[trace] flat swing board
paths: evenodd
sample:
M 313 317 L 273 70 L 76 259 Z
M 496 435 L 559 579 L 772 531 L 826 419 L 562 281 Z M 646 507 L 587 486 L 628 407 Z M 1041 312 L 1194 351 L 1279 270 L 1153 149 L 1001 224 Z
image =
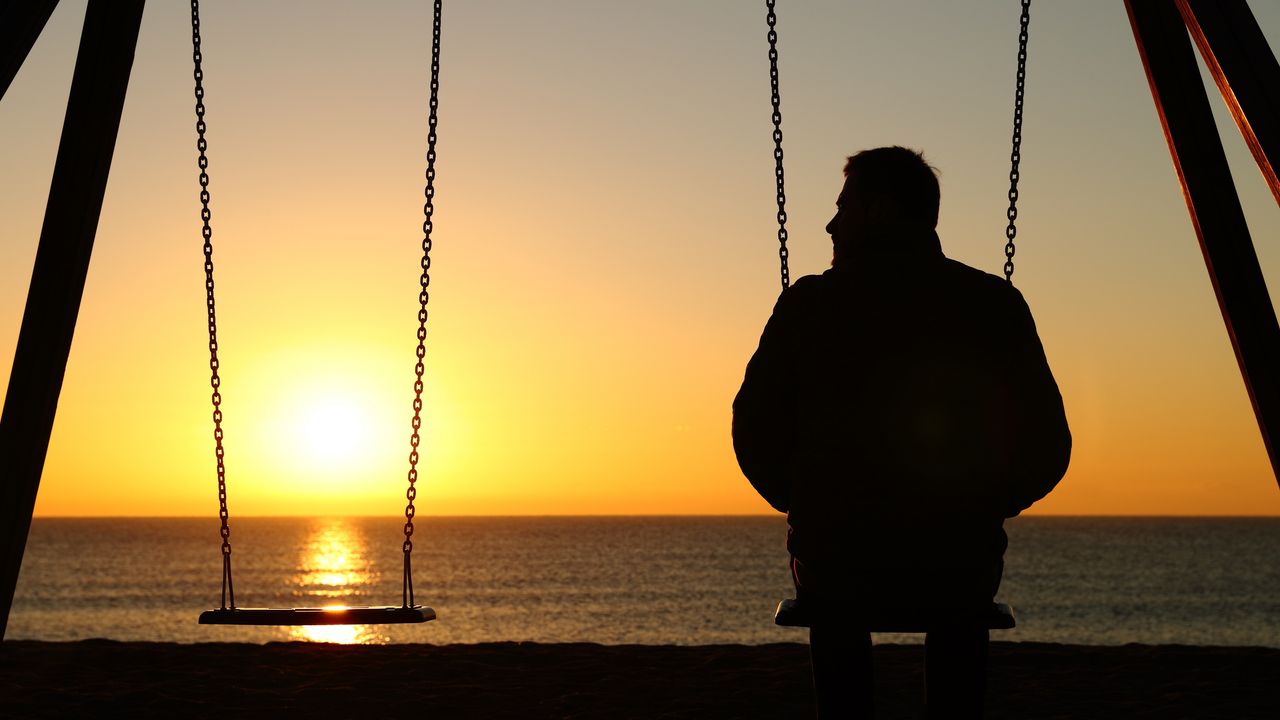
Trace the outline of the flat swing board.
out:
M 350 606 L 330 608 L 250 608 L 216 609 L 203 612 L 199 618 L 199 624 L 212 625 L 244 625 L 277 626 L 382 624 L 422 623 L 436 619 L 436 613 L 432 608 L 420 606 L 407 607 L 399 606 Z
M 874 632 L 920 633 L 927 632 L 930 626 L 934 624 L 930 619 L 909 611 L 900 613 L 890 612 L 883 612 L 880 616 L 870 618 L 868 630 Z M 788 627 L 810 627 L 812 619 L 808 607 L 797 599 L 784 599 L 779 604 L 775 612 L 774 620 L 776 625 Z M 977 623 L 982 624 L 989 629 L 1011 629 L 1017 626 L 1013 610 L 1008 604 L 992 602 L 987 611 L 973 620 Z

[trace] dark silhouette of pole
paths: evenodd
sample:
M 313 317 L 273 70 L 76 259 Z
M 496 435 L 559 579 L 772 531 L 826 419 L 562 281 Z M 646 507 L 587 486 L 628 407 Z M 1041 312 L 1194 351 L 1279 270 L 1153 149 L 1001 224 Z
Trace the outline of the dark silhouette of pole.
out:
M 1280 331 L 1212 114 L 1177 0 L 1126 0 L 1126 7 L 1157 110 L 1217 299 L 1254 409 L 1273 470 L 1280 483 L 1280 460 L 1273 432 L 1280 432 L 1280 383 L 1276 382 L 1280 363 Z
M 0 100 L 4 96 L 56 6 L 59 0 L 0 0 Z
M 89 0 L 45 216 L 0 425 L 0 639 L 7 624 L 85 282 L 134 55 L 144 0 Z
M 1276 199 L 1280 203 L 1280 183 L 1273 165 L 1280 157 L 1280 67 L 1247 3 L 1241 0 L 1178 0 L 1178 7 L 1196 45 Z

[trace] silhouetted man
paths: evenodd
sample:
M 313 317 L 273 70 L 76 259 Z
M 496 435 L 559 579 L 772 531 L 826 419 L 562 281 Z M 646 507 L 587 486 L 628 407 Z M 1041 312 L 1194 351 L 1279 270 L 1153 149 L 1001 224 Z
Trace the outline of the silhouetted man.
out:
M 940 191 L 935 173 L 919 153 L 898 146 L 863 151 L 849 158 L 836 213 L 826 228 L 833 240 L 833 266 L 821 275 L 803 277 L 779 297 L 734 403 L 733 440 L 740 467 L 757 491 L 775 508 L 788 514 L 788 545 L 799 600 L 812 611 L 811 650 L 819 717 L 872 717 L 870 626 L 889 609 L 937 618 L 926 638 L 926 700 L 931 717 L 981 717 L 988 633 L 981 621 L 999 585 L 1007 539 L 1001 524 L 1047 494 L 1066 472 L 1071 442 L 1062 402 L 1025 301 L 1011 283 L 944 257 L 936 232 Z

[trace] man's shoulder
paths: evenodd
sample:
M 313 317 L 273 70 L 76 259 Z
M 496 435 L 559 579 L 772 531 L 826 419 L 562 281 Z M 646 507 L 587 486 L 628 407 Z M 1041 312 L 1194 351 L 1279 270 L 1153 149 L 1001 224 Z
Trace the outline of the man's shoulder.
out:
M 964 282 L 968 282 L 994 290 L 998 288 L 1008 288 L 1009 284 L 1004 278 L 973 267 L 952 258 L 943 258 L 941 265 L 942 271 Z
M 939 285 L 945 286 L 948 290 L 973 299 L 984 298 L 989 302 L 1020 304 L 1024 302 L 1020 292 L 1004 278 L 978 269 L 951 258 L 941 257 L 931 270 L 922 272 L 916 279 L 927 283 L 940 290 Z M 801 276 L 782 295 L 780 300 L 789 305 L 803 305 L 814 302 L 820 302 L 834 292 L 838 293 L 840 289 L 867 282 L 869 277 L 834 266 L 819 274 Z M 894 281 L 884 276 L 870 278 L 872 286 Z
M 831 277 L 832 269 L 828 270 L 820 274 L 805 275 L 794 281 L 788 289 L 790 291 L 796 291 L 800 293 L 815 292 L 821 288 L 824 284 L 831 282 Z
M 1024 304 L 1021 294 L 1014 286 L 1003 277 L 983 271 L 951 258 L 945 258 L 940 270 L 945 276 L 949 284 L 968 294 L 981 296 L 991 302 L 1002 303 Z
M 803 305 L 817 301 L 825 292 L 831 283 L 827 272 L 820 275 L 805 275 L 794 281 L 779 297 L 778 305 L 786 305 L 790 306 Z
M 1013 287 L 1002 277 L 983 271 L 951 258 L 940 256 L 930 271 L 926 270 L 922 273 L 926 275 L 941 274 L 947 281 L 968 285 L 994 293 L 1009 294 Z M 866 282 L 869 277 L 864 273 L 852 272 L 839 267 L 831 267 L 819 275 L 807 275 L 800 278 L 792 284 L 790 290 L 799 295 L 807 295 L 821 292 L 825 288 L 850 283 Z M 886 281 L 885 276 L 877 278 L 882 282 Z

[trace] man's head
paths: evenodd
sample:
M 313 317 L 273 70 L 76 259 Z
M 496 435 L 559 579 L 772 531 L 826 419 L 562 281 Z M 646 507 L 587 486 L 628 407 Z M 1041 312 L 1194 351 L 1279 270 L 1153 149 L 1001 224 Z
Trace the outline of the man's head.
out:
M 836 257 L 854 250 L 869 237 L 880 234 L 902 235 L 934 230 L 938 219 L 940 190 L 935 170 L 926 161 L 921 153 L 899 146 L 865 150 L 849 157 L 844 170 L 846 180 L 837 202 L 837 212 L 825 228 L 831 236 Z

